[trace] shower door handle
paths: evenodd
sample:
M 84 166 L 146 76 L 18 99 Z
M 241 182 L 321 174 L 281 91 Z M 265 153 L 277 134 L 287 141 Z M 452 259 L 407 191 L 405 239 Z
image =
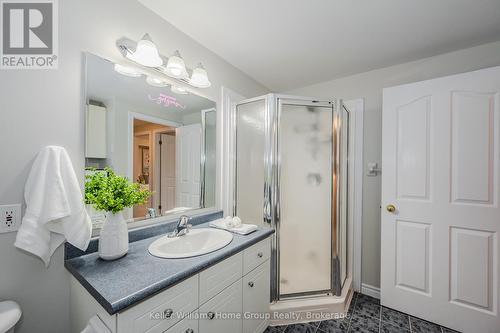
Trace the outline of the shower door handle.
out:
M 271 224 L 271 198 L 271 190 L 269 185 L 267 184 L 265 184 L 264 189 L 264 222 L 270 224 Z

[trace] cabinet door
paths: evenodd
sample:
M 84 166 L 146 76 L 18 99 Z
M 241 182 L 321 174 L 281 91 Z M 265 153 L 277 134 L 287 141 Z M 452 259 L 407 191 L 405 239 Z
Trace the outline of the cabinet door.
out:
M 261 265 L 243 278 L 243 333 L 263 333 L 267 327 L 269 322 L 270 288 L 270 262 L 266 261 Z
M 220 333 L 224 332 L 237 333 L 242 333 L 242 280 L 240 279 L 224 290 L 199 308 L 200 317 L 199 326 L 200 332 L 207 333 Z
M 107 118 L 106 108 L 94 105 L 88 105 L 86 115 L 86 149 L 85 158 L 107 158 L 106 143 L 106 116 Z

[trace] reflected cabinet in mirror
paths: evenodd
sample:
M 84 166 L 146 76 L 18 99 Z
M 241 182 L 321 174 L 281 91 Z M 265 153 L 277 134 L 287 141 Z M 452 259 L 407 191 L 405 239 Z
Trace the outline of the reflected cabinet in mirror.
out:
M 195 209 L 215 206 L 216 152 L 216 102 L 186 91 L 180 87 L 173 86 L 166 82 L 137 72 L 125 72 L 107 60 L 91 54 L 85 54 L 86 62 L 86 131 L 85 164 L 87 173 L 108 167 L 153 193 L 146 204 L 136 206 L 123 212 L 128 221 L 136 221 Z M 89 208 L 94 224 L 98 227 L 104 217 L 102 212 L 97 212 Z

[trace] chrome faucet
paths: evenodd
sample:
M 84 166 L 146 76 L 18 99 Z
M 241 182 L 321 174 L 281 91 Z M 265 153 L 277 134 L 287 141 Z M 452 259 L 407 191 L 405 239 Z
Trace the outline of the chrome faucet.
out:
M 189 233 L 189 229 L 193 226 L 192 225 L 188 223 L 190 219 L 191 218 L 185 215 L 182 215 L 179 220 L 178 222 L 175 230 L 168 234 L 168 237 L 172 238 L 175 237 L 179 237 L 185 235 Z
M 148 208 L 148 212 L 146 217 L 152 218 L 156 218 L 157 217 L 156 210 L 155 208 Z

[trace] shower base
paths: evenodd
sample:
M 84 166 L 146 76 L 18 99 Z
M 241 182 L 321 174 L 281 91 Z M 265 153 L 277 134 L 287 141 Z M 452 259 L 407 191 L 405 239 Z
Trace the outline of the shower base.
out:
M 299 323 L 303 323 L 333 319 L 338 319 L 346 316 L 348 310 L 354 293 L 352 289 L 352 280 L 347 278 L 344 285 L 341 296 L 322 295 L 314 296 L 291 298 L 285 300 L 281 300 L 270 305 L 270 326 L 276 326 Z

